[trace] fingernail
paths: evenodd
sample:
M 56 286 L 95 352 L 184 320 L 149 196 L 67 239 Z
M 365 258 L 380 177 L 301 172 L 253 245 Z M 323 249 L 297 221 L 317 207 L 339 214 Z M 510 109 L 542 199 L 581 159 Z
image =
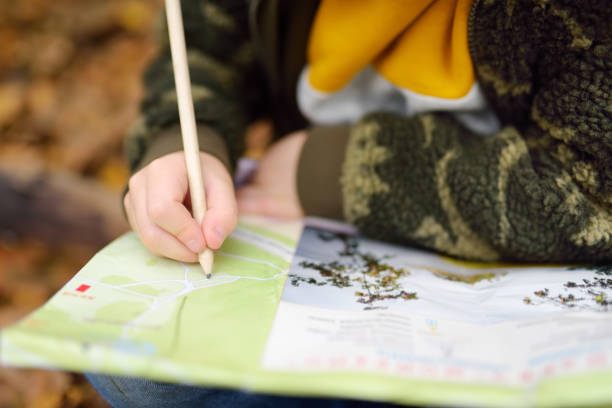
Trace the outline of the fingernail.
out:
M 200 249 L 201 244 L 199 240 L 192 240 L 186 243 L 187 247 L 193 252 L 197 253 Z
M 222 243 L 226 237 L 225 231 L 221 228 L 220 227 L 216 227 L 213 229 L 216 241 L 218 246 L 221 246 Z

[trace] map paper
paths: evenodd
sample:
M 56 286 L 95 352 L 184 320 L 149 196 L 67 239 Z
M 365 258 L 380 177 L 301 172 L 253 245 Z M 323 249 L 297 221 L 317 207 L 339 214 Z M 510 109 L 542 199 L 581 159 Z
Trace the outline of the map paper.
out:
M 132 232 L 120 238 L 99 253 L 45 305 L 15 325 L 0 331 L 0 360 L 4 365 L 47 368 L 137 376 L 163 381 L 236 388 L 269 393 L 359 398 L 410 404 L 460 406 L 580 406 L 612 404 L 612 266 L 549 265 L 502 265 L 466 263 L 426 252 L 361 238 L 347 225 L 309 218 L 300 238 L 301 223 L 285 223 L 259 218 L 245 218 L 216 254 L 213 278 L 207 281 L 198 264 L 185 264 L 156 257 L 148 252 Z

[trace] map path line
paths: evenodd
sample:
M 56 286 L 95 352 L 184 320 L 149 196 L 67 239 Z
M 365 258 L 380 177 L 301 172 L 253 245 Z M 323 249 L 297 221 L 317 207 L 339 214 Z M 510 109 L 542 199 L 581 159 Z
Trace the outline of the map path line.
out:
M 184 267 L 184 280 L 174 279 L 162 280 L 144 281 L 114 285 L 101 282 L 91 278 L 84 277 L 82 281 L 113 289 L 136 296 L 150 299 L 155 301 L 161 299 L 158 297 L 144 294 L 127 289 L 123 289 L 132 286 L 150 285 L 156 283 L 180 283 L 184 285 L 188 288 L 196 288 L 192 285 L 209 279 L 202 279 L 194 281 L 190 281 L 188 278 L 189 269 L 183 262 L 179 263 Z M 286 275 L 287 271 L 267 261 L 231 254 L 221 251 L 216 252 L 224 256 L 240 259 L 255 263 L 264 264 L 282 272 Z M 240 278 L 258 280 L 268 280 L 268 278 L 258 278 L 245 276 L 227 275 L 220 275 L 217 277 L 222 278 L 235 277 Z M 198 289 L 208 287 L 215 286 L 217 285 L 208 285 L 204 286 L 199 286 Z M 273 279 L 282 274 L 277 274 L 269 279 Z M 231 283 L 235 281 L 234 279 L 230 282 L 223 282 L 226 283 Z
M 253 232 L 239 226 L 231 233 L 231 238 L 253 245 L 263 250 L 279 257 L 287 262 L 290 262 L 293 256 L 295 249 L 285 245 L 275 240 Z
M 188 278 L 189 270 L 189 269 L 184 263 L 180 262 L 184 269 L 184 284 L 185 284 L 187 288 L 192 288 L 194 287 L 192 282 L 190 282 Z
M 280 271 L 284 271 L 285 270 L 267 261 L 259 260 L 251 258 L 233 254 L 227 253 L 226 252 L 217 250 L 215 254 L 221 254 L 221 255 L 233 258 L 249 261 L 255 263 L 257 263 L 264 264 Z
M 184 285 L 185 281 L 184 280 L 172 279 L 168 279 L 166 280 L 158 280 L 142 282 L 138 282 L 122 284 L 116 285 L 117 286 L 110 285 L 108 286 L 112 286 L 116 288 L 124 288 L 132 286 L 139 286 L 147 284 L 164 283 L 183 283 Z M 188 281 L 192 283 L 199 282 L 199 280 L 197 281 Z M 86 279 L 91 279 L 89 278 L 83 278 Z
M 273 280 L 288 273 L 288 270 L 282 270 L 281 272 L 274 275 L 270 277 L 264 278 L 249 276 L 226 275 L 218 275 L 218 277 L 234 277 L 239 278 L 235 280 L 238 280 L 243 279 L 247 280 L 251 280 L 264 281 Z M 196 283 L 204 281 L 211 281 L 207 279 L 200 279 L 202 280 L 194 281 L 194 283 Z M 203 288 L 209 286 L 202 286 L 195 288 L 198 289 Z
M 159 298 L 152 295 L 148 295 L 133 291 L 128 289 L 124 289 L 121 284 L 117 286 L 98 281 L 91 278 L 83 277 L 81 281 L 95 285 L 105 287 L 116 290 L 120 292 L 126 293 L 134 296 L 146 298 L 152 300 L 156 300 Z M 136 285 L 142 285 L 146 283 L 139 283 Z M 177 282 L 183 282 L 181 281 L 174 281 Z

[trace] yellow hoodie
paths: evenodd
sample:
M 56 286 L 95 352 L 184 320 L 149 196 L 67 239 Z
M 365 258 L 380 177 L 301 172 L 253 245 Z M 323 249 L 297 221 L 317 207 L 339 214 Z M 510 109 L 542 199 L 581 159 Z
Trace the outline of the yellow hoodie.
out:
M 314 123 L 352 123 L 370 111 L 387 110 L 407 115 L 425 111 L 444 110 L 457 112 L 481 133 L 490 133 L 496 129 L 497 121 L 486 108 L 486 103 L 476 82 L 468 47 L 467 28 L 471 0 L 322 0 L 311 31 L 308 49 L 308 64 L 302 73 L 298 86 L 298 104 L 303 113 Z M 469 116 L 478 116 L 476 123 Z

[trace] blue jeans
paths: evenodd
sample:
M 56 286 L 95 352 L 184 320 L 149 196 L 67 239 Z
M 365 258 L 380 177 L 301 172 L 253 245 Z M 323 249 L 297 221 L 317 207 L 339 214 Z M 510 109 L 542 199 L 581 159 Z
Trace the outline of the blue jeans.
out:
M 87 374 L 86 377 L 99 393 L 115 408 L 136 408 L 140 407 L 155 408 L 270 408 L 380 408 L 391 406 L 387 404 L 350 400 L 295 397 L 287 397 L 257 394 L 232 390 L 199 387 L 156 382 L 145 379 Z

